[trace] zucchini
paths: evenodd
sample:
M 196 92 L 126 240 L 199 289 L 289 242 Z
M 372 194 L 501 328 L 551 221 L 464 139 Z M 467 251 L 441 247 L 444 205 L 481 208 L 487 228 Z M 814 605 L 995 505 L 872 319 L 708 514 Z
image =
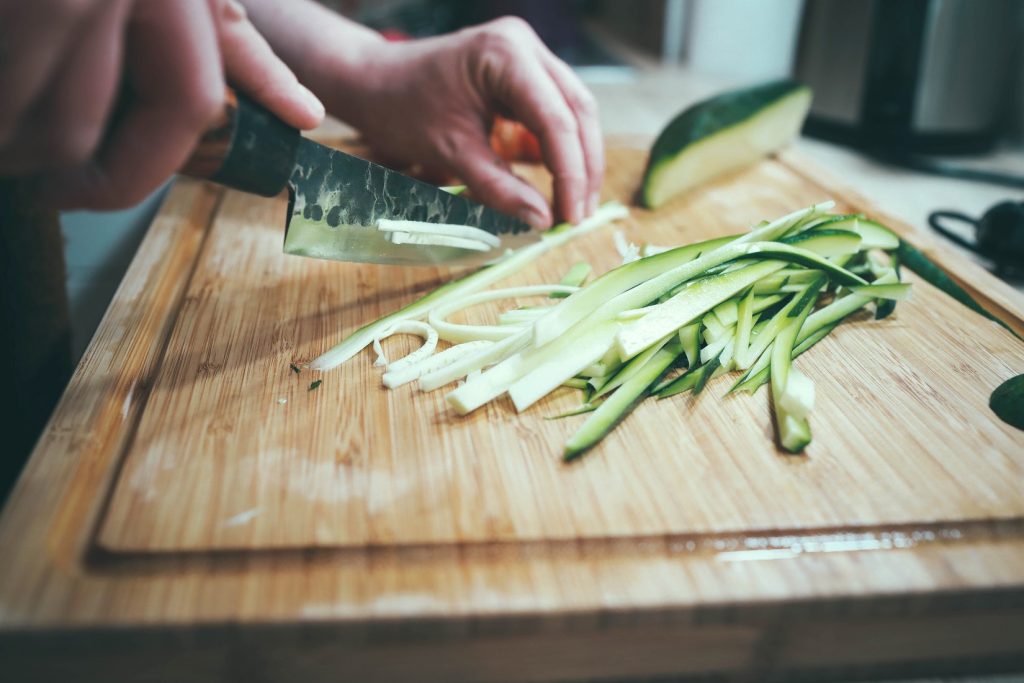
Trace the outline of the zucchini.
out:
M 704 388 L 709 380 L 725 374 L 726 370 L 721 365 L 721 354 L 713 358 L 706 364 L 692 369 L 671 381 L 667 381 L 655 387 L 653 392 L 660 400 L 681 393 L 692 390 L 697 394 Z
M 914 246 L 904 240 L 900 240 L 896 256 L 901 264 L 907 267 L 928 282 L 965 306 L 1003 327 L 1020 340 L 1024 338 L 1007 323 L 986 309 L 964 289 L 958 284 L 940 267 Z
M 911 295 L 911 285 L 908 283 L 893 283 L 891 284 L 875 284 L 856 286 L 851 287 L 850 290 L 855 293 L 864 295 L 868 295 L 874 298 L 895 301 L 905 301 L 910 299 Z
M 576 262 L 561 280 L 559 284 L 578 288 L 582 286 L 591 272 L 592 268 L 590 264 L 586 262 Z M 558 298 L 566 298 L 570 294 L 559 292 L 552 292 L 549 298 L 555 299 Z
M 534 328 L 534 343 L 539 345 L 549 342 L 592 313 L 603 303 L 626 291 L 674 269 L 681 268 L 698 259 L 704 251 L 712 251 L 735 240 L 735 235 L 706 241 L 674 249 L 634 261 L 609 271 L 593 281 L 590 285 L 571 295 L 561 304 L 536 321 Z M 645 305 L 646 300 L 635 306 L 631 306 L 621 310 L 627 310 Z M 701 267 L 690 269 L 695 273 L 700 273 Z
M 861 249 L 874 249 L 893 250 L 898 247 L 899 239 L 897 235 L 888 228 L 859 214 L 833 216 L 815 225 L 810 230 L 815 231 L 836 229 L 854 232 L 862 237 Z
M 567 462 L 576 459 L 593 447 L 633 410 L 648 394 L 650 390 L 671 367 L 683 350 L 677 342 L 670 341 L 645 362 L 638 370 L 615 391 L 605 399 L 575 434 L 566 442 L 562 459 Z
M 769 380 L 769 368 L 767 364 L 752 376 L 744 375 L 730 388 L 728 393 L 739 391 L 752 394 Z M 839 323 L 837 322 L 819 329 L 797 343 L 793 351 L 793 360 L 808 350 L 831 333 Z M 770 353 L 766 358 L 770 359 Z
M 754 323 L 753 301 L 755 296 L 752 287 L 743 298 L 737 308 L 738 314 L 735 337 L 734 352 L 734 360 L 737 367 L 744 370 L 748 367 L 747 354 L 750 338 Z
M 478 291 L 521 270 L 545 253 L 577 237 L 602 227 L 628 215 L 628 209 L 618 202 L 609 202 L 602 206 L 589 218 L 577 225 L 562 224 L 549 230 L 541 240 L 513 252 L 508 257 L 441 286 L 414 302 L 391 314 L 358 329 L 332 348 L 312 361 L 309 367 L 318 370 L 328 370 L 343 363 L 371 343 L 378 334 L 389 326 L 402 320 L 421 319 L 438 305 L 456 300 L 464 296 Z
M 811 100 L 811 89 L 791 80 L 780 80 L 749 88 L 727 92 L 693 105 L 674 118 L 660 134 L 652 147 L 641 190 L 643 204 L 648 208 L 657 208 L 674 196 L 714 178 L 753 163 L 788 143 L 797 135 L 807 114 Z
M 689 323 L 723 301 L 752 285 L 761 278 L 785 267 L 787 261 L 820 269 L 841 285 L 868 284 L 863 279 L 808 250 L 773 242 L 744 245 L 730 245 L 708 255 L 708 259 L 721 255 L 746 256 L 764 260 L 737 271 L 710 276 L 697 281 L 625 328 L 617 337 L 617 347 L 622 358 L 630 358 L 664 336 Z M 822 242 L 831 246 L 837 241 L 850 241 L 833 235 L 822 237 Z M 626 293 L 630 295 L 660 278 L 656 278 Z M 692 262 L 696 265 L 705 257 Z M 811 239 L 803 243 L 809 247 Z
M 792 407 L 796 405 L 802 406 L 813 402 L 813 385 L 808 381 L 792 381 L 792 364 L 794 348 L 800 329 L 813 306 L 817 294 L 826 283 L 823 277 L 819 282 L 809 286 L 807 294 L 801 297 L 801 302 L 794 311 L 797 315 L 792 317 L 773 342 L 770 364 L 770 376 L 773 402 L 780 445 L 791 453 L 800 453 L 811 441 L 811 433 L 806 410 L 793 411 Z M 811 386 L 811 397 L 807 396 L 807 385 Z M 807 296 L 814 293 L 815 297 Z
M 842 320 L 866 305 L 872 300 L 871 296 L 854 292 L 831 303 L 810 314 L 800 329 L 797 339 L 797 348 L 794 353 L 794 357 L 808 348 L 825 336 Z M 734 385 L 729 391 L 746 391 L 752 393 L 768 380 L 770 353 L 757 358 L 756 363 Z M 879 286 L 896 283 L 896 276 L 894 272 L 881 277 L 874 283 Z M 824 330 L 823 334 L 809 343 L 804 344 Z M 785 314 L 780 313 L 779 318 L 789 317 L 789 309 Z
M 686 391 L 699 394 L 710 380 L 737 368 L 747 371 L 731 390 L 751 391 L 770 381 L 780 444 L 787 450 L 799 453 L 811 439 L 808 415 L 814 404 L 814 385 L 791 366 L 794 359 L 822 339 L 844 318 L 872 301 L 879 307 L 908 295 L 910 286 L 898 282 L 898 269 L 876 251 L 893 244 L 893 233 L 858 216 L 831 216 L 826 202 L 754 226 L 749 232 L 658 252 L 616 268 L 584 285 L 590 267 L 578 263 L 560 283 L 475 292 L 536 257 L 542 250 L 516 252 L 511 258 L 440 289 L 403 310 L 361 330 L 379 347 L 379 339 L 401 331 L 426 337 L 425 349 L 388 365 L 383 382 L 391 388 L 418 379 L 421 390 L 430 390 L 462 378 L 467 379 L 445 398 L 458 413 L 465 414 L 506 393 L 520 412 L 562 386 L 582 389 L 581 405 L 557 417 L 593 413 L 565 445 L 564 458 L 573 459 L 592 447 L 649 394 L 662 398 Z M 445 318 L 456 311 L 486 300 L 568 294 L 563 301 L 503 312 L 499 325 L 453 324 Z M 547 242 L 571 238 L 583 226 L 549 231 Z M 430 356 L 438 338 L 463 343 Z M 821 306 L 818 301 L 825 285 L 833 301 Z M 344 345 L 350 353 L 363 341 L 357 338 Z M 668 373 L 685 365 L 687 372 L 677 377 Z

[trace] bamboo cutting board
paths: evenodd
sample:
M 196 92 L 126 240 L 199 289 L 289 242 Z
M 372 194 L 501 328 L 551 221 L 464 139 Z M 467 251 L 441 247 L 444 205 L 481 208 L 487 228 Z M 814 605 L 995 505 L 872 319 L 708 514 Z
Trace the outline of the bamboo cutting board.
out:
M 733 380 L 721 378 L 702 397 L 646 402 L 592 454 L 572 467 L 559 462 L 560 446 L 585 418 L 546 420 L 579 402 L 569 389 L 518 416 L 504 399 L 463 418 L 445 409 L 444 390 L 425 395 L 409 385 L 393 392 L 382 387 L 371 349 L 329 373 L 293 373 L 289 366 L 315 357 L 348 332 L 421 295 L 448 276 L 445 271 L 313 262 L 280 254 L 283 200 L 260 201 L 230 192 L 222 203 L 193 273 L 173 332 L 99 533 L 98 544 L 111 552 L 355 546 L 581 539 L 959 523 L 1024 515 L 1024 434 L 995 419 L 986 405 L 991 388 L 1024 369 L 1024 347 L 1004 331 L 915 279 L 915 297 L 890 320 L 876 322 L 866 315 L 845 326 L 799 362 L 816 382 L 821 400 L 812 418 L 815 439 L 805 456 L 784 456 L 775 446 L 767 389 L 754 396 L 723 396 Z M 833 196 L 785 163 L 770 160 L 737 178 L 654 213 L 637 209 L 622 228 L 632 241 L 674 245 L 721 235 Z M 550 254 L 509 284 L 557 282 L 573 262 L 588 260 L 599 274 L 619 263 L 610 229 Z M 629 202 L 643 169 L 643 153 L 620 149 L 610 154 L 606 197 Z M 839 211 L 870 210 L 840 199 Z M 497 305 L 473 314 L 493 321 Z M 318 391 L 307 390 L 312 379 L 324 380 Z
M 986 406 L 992 387 L 1024 370 L 1024 344 L 910 275 L 915 297 L 882 322 L 863 316 L 845 324 L 797 362 L 816 382 L 819 404 L 811 417 L 815 440 L 803 457 L 776 450 L 767 395 L 724 397 L 730 379 L 717 380 L 699 397 L 645 402 L 593 453 L 570 467 L 559 462 L 560 446 L 582 420 L 544 420 L 577 400 L 567 389 L 520 415 L 503 399 L 462 419 L 446 411 L 442 391 L 384 390 L 369 350 L 323 376 L 288 368 L 320 354 L 357 326 L 383 315 L 444 281 L 449 272 L 320 262 L 281 255 L 283 199 L 263 200 L 183 180 L 171 191 L 0 520 L 0 659 L 28 677 L 146 675 L 155 680 L 541 680 L 725 673 L 761 680 L 799 673 L 820 678 L 906 670 L 931 660 L 941 666 L 1020 665 L 1024 642 L 1024 434 L 998 421 Z M 790 151 L 653 212 L 636 209 L 620 227 L 631 241 L 674 245 L 729 232 L 827 198 L 912 233 Z M 609 229 L 563 247 L 505 284 L 557 281 L 571 264 L 586 259 L 601 273 L 619 262 Z M 937 249 L 933 254 L 1019 330 L 1024 330 L 1022 297 L 973 265 Z M 604 196 L 631 203 L 645 159 L 636 148 L 612 147 Z M 392 354 L 412 345 L 400 338 L 384 344 Z M 499 309 L 482 307 L 473 314 L 486 319 Z

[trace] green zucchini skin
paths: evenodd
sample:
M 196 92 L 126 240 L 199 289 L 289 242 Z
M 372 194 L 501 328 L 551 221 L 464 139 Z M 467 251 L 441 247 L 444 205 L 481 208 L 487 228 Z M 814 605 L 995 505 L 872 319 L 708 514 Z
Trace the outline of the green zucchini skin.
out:
M 656 352 L 642 367 L 601 403 L 591 416 L 566 443 L 563 453 L 563 462 L 570 462 L 580 457 L 596 445 L 622 421 L 645 398 L 683 352 L 678 342 L 670 341 Z
M 989 406 L 998 417 L 1008 424 L 1024 431 L 1024 375 L 1018 375 L 1007 380 L 994 390 L 990 397 Z
M 810 105 L 811 89 L 793 80 L 785 79 L 721 94 L 693 105 L 676 116 L 661 132 L 652 147 L 641 190 L 642 204 L 648 208 L 655 208 L 668 198 L 660 183 L 658 176 L 664 168 L 681 157 L 698 143 L 726 134 L 739 125 L 757 118 L 771 108 L 788 100 L 800 100 L 794 105 L 799 114 L 799 128 Z M 752 163 L 759 155 L 748 151 Z M 760 149 L 761 155 L 769 153 L 773 149 Z M 669 191 L 668 196 L 677 192 Z

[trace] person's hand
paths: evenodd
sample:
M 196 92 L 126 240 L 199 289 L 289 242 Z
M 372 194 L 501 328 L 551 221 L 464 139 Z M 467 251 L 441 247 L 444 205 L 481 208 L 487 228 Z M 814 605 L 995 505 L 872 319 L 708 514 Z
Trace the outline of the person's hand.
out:
M 324 107 L 277 57 L 248 20 L 243 7 L 233 0 L 0 0 L 0 176 L 32 176 L 41 200 L 57 206 L 108 209 L 132 205 L 158 186 L 185 162 L 198 138 L 224 105 L 226 78 L 293 126 L 310 129 L 321 122 Z
M 438 166 L 462 179 L 482 202 L 544 228 L 552 223 L 551 210 L 538 191 L 515 175 L 488 145 L 489 130 L 496 113 L 522 121 L 539 139 L 545 163 L 554 176 L 554 206 L 560 219 L 577 222 L 596 208 L 604 167 L 603 148 L 595 100 L 569 67 L 552 54 L 523 20 L 506 18 L 448 35 L 402 43 L 379 43 L 366 58 L 360 80 L 334 93 L 319 90 L 329 109 L 358 128 L 370 144 L 389 160 Z

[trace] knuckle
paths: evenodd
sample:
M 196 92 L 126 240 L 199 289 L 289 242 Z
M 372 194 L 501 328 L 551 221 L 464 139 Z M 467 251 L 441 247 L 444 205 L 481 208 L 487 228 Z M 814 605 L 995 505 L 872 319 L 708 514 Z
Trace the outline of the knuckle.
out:
M 507 36 L 503 32 L 495 30 L 491 27 L 487 27 L 476 34 L 474 42 L 477 50 L 481 56 L 481 59 L 499 59 L 510 49 L 510 42 Z
M 576 137 L 579 131 L 577 122 L 573 117 L 566 112 L 556 111 L 548 114 L 548 127 L 552 135 L 558 138 L 567 137 Z
M 219 5 L 220 16 L 225 20 L 231 22 L 243 22 L 248 20 L 247 12 L 244 6 L 237 0 L 220 0 Z
M 98 146 L 101 134 L 100 125 L 80 124 L 67 124 L 56 127 L 53 133 L 46 138 L 43 145 L 48 164 L 57 167 L 77 166 L 83 164 L 92 158 Z
M 199 129 L 204 128 L 217 118 L 224 105 L 224 88 L 215 84 L 199 86 L 187 97 L 181 108 L 183 120 L 188 126 Z
M 588 91 L 584 90 L 574 94 L 570 99 L 570 104 L 574 110 L 585 116 L 591 117 L 597 115 L 598 111 L 598 107 L 595 97 Z
M 488 50 L 502 51 L 506 52 L 521 49 L 525 41 L 535 37 L 535 33 L 527 22 L 519 17 L 507 16 L 495 20 L 481 27 L 478 35 L 481 47 Z
M 495 20 L 492 24 L 495 28 L 518 36 L 527 35 L 535 35 L 531 25 L 525 20 L 520 17 L 512 15 L 508 15 Z
M 463 149 L 464 149 L 463 140 L 459 134 L 450 130 L 442 130 L 428 136 L 432 143 L 437 155 L 443 162 L 454 165 L 459 164 L 464 156 Z

